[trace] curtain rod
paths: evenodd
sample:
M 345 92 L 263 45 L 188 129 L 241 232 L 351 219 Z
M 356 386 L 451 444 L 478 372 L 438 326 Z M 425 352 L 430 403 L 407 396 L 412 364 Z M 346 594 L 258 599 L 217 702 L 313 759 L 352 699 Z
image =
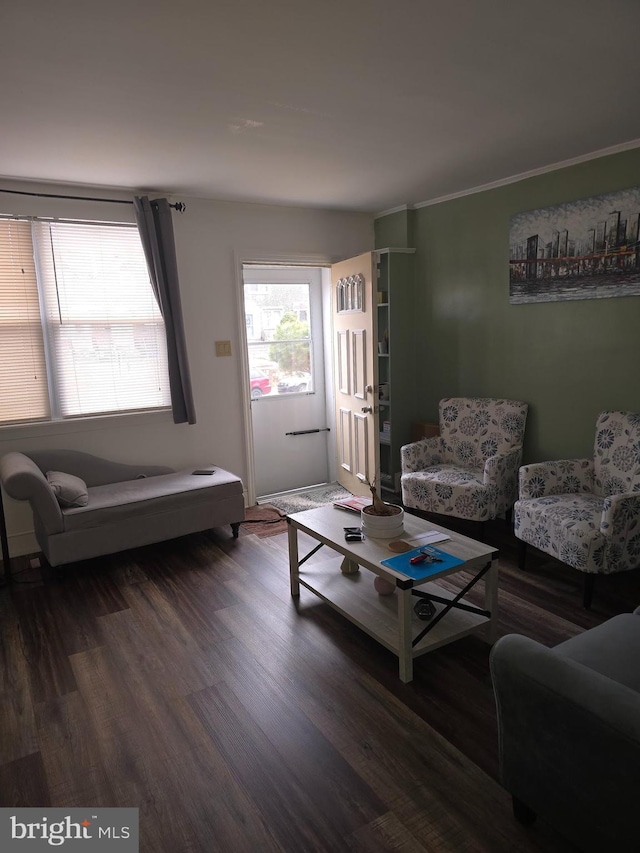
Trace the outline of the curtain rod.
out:
M 89 201 L 106 203 L 127 204 L 133 205 L 133 201 L 117 199 L 88 197 L 83 197 L 67 195 L 61 195 L 4 189 L 0 188 L 0 192 L 5 193 L 15 194 L 38 197 L 42 197 L 60 199 Z M 170 207 L 181 213 L 186 211 L 186 204 L 180 202 L 173 204 L 169 204 Z

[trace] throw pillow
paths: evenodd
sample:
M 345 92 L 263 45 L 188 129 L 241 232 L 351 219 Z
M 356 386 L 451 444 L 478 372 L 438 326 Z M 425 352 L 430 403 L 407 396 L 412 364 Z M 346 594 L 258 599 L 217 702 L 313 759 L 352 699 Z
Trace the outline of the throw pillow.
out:
M 86 484 L 81 478 L 67 473 L 54 471 L 47 471 L 46 477 L 61 507 L 65 508 L 86 506 L 88 503 L 88 492 Z

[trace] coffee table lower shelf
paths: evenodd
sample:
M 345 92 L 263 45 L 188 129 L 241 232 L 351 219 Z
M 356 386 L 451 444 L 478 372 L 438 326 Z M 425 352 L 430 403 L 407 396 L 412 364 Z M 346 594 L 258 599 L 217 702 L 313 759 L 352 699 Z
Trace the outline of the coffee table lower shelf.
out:
M 400 627 L 399 607 L 409 607 L 411 619 L 411 637 L 417 636 L 428 623 L 418 618 L 413 612 L 413 605 L 418 599 L 411 595 L 411 590 L 397 590 L 391 596 L 382 596 L 377 593 L 373 584 L 375 575 L 365 569 L 353 574 L 343 574 L 340 569 L 342 558 L 337 557 L 306 565 L 300 569 L 299 583 L 400 658 L 409 651 L 404 650 Z M 450 610 L 410 651 L 410 656 L 414 659 L 439 647 L 470 634 L 488 632 L 491 620 L 486 616 L 461 610 Z M 438 583 L 428 582 L 417 587 L 422 592 L 430 592 L 445 598 L 454 598 Z M 446 606 L 435 601 L 436 614 Z M 472 604 L 465 599 L 461 599 L 461 604 Z

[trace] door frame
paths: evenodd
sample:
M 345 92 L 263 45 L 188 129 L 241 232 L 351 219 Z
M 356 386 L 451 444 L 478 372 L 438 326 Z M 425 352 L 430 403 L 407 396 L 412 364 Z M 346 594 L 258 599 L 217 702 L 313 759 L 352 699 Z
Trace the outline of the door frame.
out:
M 233 259 L 236 287 L 236 298 L 238 329 L 241 400 L 243 415 L 245 467 L 246 474 L 245 491 L 248 506 L 254 506 L 256 502 L 255 461 L 251 408 L 249 366 L 245 314 L 243 264 L 280 264 L 290 266 L 307 266 L 328 269 L 330 274 L 330 266 L 336 261 L 332 256 L 283 252 L 263 252 L 234 250 Z M 332 350 L 329 350 L 330 370 L 327 370 L 327 356 L 325 356 L 325 395 L 327 399 L 327 419 L 330 415 L 333 395 L 333 357 Z M 329 470 L 331 478 L 335 469 L 335 436 L 330 437 Z M 326 320 L 324 309 L 324 273 L 323 276 L 323 320 Z M 327 338 L 326 324 L 322 332 L 325 345 Z

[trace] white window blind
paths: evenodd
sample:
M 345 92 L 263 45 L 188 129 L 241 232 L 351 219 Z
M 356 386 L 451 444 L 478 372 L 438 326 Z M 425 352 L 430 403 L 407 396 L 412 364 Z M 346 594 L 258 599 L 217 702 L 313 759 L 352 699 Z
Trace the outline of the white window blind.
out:
M 0 220 L 0 423 L 14 423 L 43 420 L 50 418 L 50 410 L 40 309 L 30 223 L 25 221 Z
M 60 416 L 64 417 L 155 408 L 170 405 L 164 325 L 151 285 L 138 232 L 135 227 L 38 221 L 34 226 L 48 342 L 52 357 L 52 382 Z
M 138 232 L 134 226 L 0 218 L 0 425 L 171 407 L 164 325 L 151 285 Z

